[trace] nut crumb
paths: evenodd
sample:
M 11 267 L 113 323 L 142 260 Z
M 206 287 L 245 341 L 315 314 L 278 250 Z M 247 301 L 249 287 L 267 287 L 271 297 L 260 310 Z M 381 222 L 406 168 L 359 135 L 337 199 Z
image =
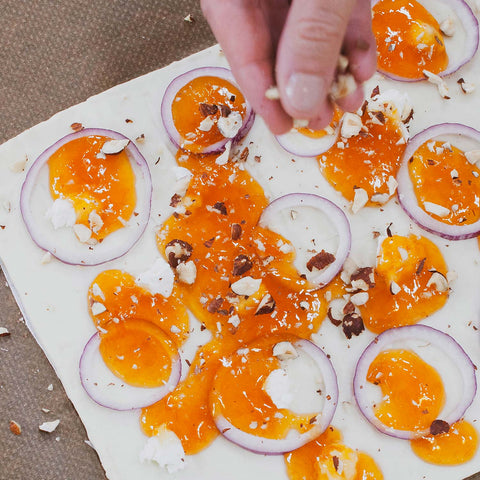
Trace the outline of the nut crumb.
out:
M 22 431 L 21 428 L 20 424 L 13 420 L 11 420 L 9 424 L 9 428 L 12 433 L 16 435 L 20 435 Z
M 6 337 L 11 335 L 9 331 L 6 327 L 0 327 L 0 337 Z
M 279 100 L 280 98 L 280 93 L 278 87 L 274 86 L 270 86 L 265 92 L 265 97 L 269 100 Z
M 40 425 L 39 426 L 39 430 L 47 433 L 51 433 L 56 430 L 60 422 L 60 420 L 59 419 L 48 422 L 45 422 Z

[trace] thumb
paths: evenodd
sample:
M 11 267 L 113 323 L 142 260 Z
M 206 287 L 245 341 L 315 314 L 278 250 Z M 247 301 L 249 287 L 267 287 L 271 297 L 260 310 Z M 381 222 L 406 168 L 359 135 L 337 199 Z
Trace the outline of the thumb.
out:
M 356 0 L 293 0 L 280 41 L 277 53 L 276 74 L 282 105 L 286 112 L 294 118 L 303 119 L 318 120 L 325 125 L 329 123 L 331 117 L 332 107 L 327 97 L 334 75 L 348 22 Z

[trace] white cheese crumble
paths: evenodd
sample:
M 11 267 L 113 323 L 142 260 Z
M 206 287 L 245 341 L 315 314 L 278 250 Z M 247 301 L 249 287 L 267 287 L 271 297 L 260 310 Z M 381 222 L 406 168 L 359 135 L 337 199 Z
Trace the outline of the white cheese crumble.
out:
M 148 461 L 157 463 L 161 467 L 166 469 L 169 474 L 182 470 L 185 466 L 185 453 L 180 440 L 176 434 L 162 425 L 156 435 L 149 438 L 140 454 L 140 461 L 144 462 Z
M 243 121 L 242 117 L 240 113 L 236 111 L 231 111 L 227 117 L 220 117 L 217 122 L 217 127 L 220 132 L 224 137 L 229 138 L 234 138 L 239 131 L 242 125 Z
M 172 292 L 174 283 L 174 275 L 168 263 L 162 258 L 157 258 L 157 260 L 152 264 L 150 268 L 138 275 L 135 281 L 138 285 L 148 290 L 153 294 L 160 294 L 166 298 L 170 296 Z
M 55 230 L 64 227 L 73 227 L 76 222 L 76 213 L 72 202 L 68 199 L 61 198 L 57 198 L 46 212 L 46 218 L 50 220 Z

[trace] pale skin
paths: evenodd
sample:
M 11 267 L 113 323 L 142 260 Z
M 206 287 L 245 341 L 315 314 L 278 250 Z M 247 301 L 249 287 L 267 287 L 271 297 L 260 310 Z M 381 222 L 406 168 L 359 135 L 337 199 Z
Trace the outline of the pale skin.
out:
M 362 83 L 372 76 L 376 67 L 376 54 L 375 41 L 371 28 L 371 0 L 201 0 L 202 10 L 225 54 L 240 87 L 254 109 L 265 121 L 270 130 L 276 134 L 284 133 L 291 128 L 293 119 L 309 120 L 309 127 L 318 129 L 324 128 L 332 118 L 333 106 L 328 94 L 335 74 L 340 52 L 349 59 L 349 68 L 355 79 L 357 86 L 355 91 L 336 103 L 345 111 L 355 111 L 360 107 L 364 99 Z M 270 100 L 265 97 L 265 90 L 274 85 L 278 86 L 281 100 Z

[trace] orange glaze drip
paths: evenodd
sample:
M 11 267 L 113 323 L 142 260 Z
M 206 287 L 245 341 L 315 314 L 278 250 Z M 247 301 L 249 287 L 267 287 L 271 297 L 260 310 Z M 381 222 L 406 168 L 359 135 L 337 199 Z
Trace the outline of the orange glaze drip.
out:
M 213 340 L 199 351 L 209 351 L 209 368 L 198 371 L 192 366 L 186 379 L 165 399 L 143 411 L 142 426 L 146 435 L 153 435 L 159 425 L 166 423 L 181 439 L 187 453 L 195 453 L 206 447 L 213 439 L 216 431 L 208 405 L 208 395 L 216 370 L 221 364 L 220 360 L 258 337 L 289 333 L 306 339 L 318 329 L 326 313 L 327 306 L 321 290 L 309 289 L 309 285 L 292 266 L 294 252 L 284 253 L 280 249 L 285 239 L 270 231 L 257 227 L 258 218 L 268 202 L 261 188 L 248 174 L 233 163 L 220 166 L 214 163 L 215 156 L 195 157 L 178 154 L 178 164 L 192 171 L 193 177 L 183 202 L 187 210 L 186 214 L 172 216 L 158 233 L 157 240 L 160 253 L 164 253 L 166 244 L 175 239 L 184 241 L 192 246 L 191 260 L 196 263 L 197 273 L 194 285 L 178 283 L 179 293 L 190 310 L 214 336 Z M 248 298 L 233 294 L 230 284 L 246 276 L 262 280 L 259 290 Z M 234 260 L 240 254 L 249 257 L 253 267 L 241 275 L 233 275 Z M 275 311 L 269 314 L 254 315 L 260 302 L 267 293 L 275 300 Z M 232 241 L 232 224 L 241 226 L 241 236 Z M 223 204 L 225 215 L 212 208 Z M 301 309 L 300 302 L 308 303 L 308 308 Z M 186 420 L 177 423 L 178 417 Z
M 131 385 L 141 387 L 155 387 L 164 385 L 170 377 L 172 369 L 172 362 L 178 355 L 175 345 L 162 329 L 150 322 L 141 320 L 131 320 L 127 322 L 116 323 L 111 322 L 104 333 L 100 334 L 101 340 L 99 350 L 106 364 L 113 373 Z
M 222 360 L 222 364 L 217 371 L 210 398 L 214 418 L 221 415 L 228 420 L 232 425 L 245 432 L 266 438 L 284 438 L 292 428 L 301 433 L 305 433 L 314 427 L 315 413 L 302 415 L 297 415 L 287 409 L 278 409 L 268 394 L 263 388 L 264 383 L 271 372 L 280 368 L 280 362 L 272 353 L 274 345 L 282 341 L 294 342 L 296 339 L 284 336 L 275 336 L 256 340 L 245 348 L 249 350 L 240 354 L 236 353 Z
M 362 124 L 367 127 L 367 131 L 363 131 L 343 142 L 337 143 L 322 155 L 318 157 L 320 168 L 327 181 L 349 201 L 353 201 L 356 188 L 362 188 L 367 192 L 369 199 L 376 194 L 389 194 L 389 188 L 387 183 L 390 177 L 396 177 L 400 164 L 401 157 L 406 144 L 397 144 L 402 137 L 402 133 L 398 125 L 398 120 L 393 116 L 384 116 L 384 124 L 372 123 L 367 112 L 362 116 Z M 376 202 L 369 201 L 367 205 L 376 205 Z
M 436 435 L 431 435 L 410 441 L 411 447 L 415 454 L 425 461 L 437 465 L 456 465 L 468 462 L 473 458 L 478 448 L 478 435 L 473 425 L 465 421 L 460 421 L 450 426 L 449 432 Z
M 416 431 L 421 431 L 429 428 L 433 421 L 437 418 L 444 404 L 445 394 L 442 380 L 437 371 L 413 352 L 406 350 L 391 350 L 381 352 L 370 365 L 367 375 L 367 381 L 380 386 L 384 399 L 375 407 L 375 416 L 386 426 L 401 430 Z
M 197 453 L 209 445 L 219 434 L 210 412 L 209 397 L 214 377 L 218 367 L 222 351 L 221 342 L 212 341 L 197 351 L 195 358 L 191 365 L 186 379 L 172 392 L 158 402 L 142 410 L 141 421 L 141 426 L 145 434 L 149 436 L 155 435 L 159 428 L 163 425 L 170 430 L 175 432 L 180 439 L 186 454 L 192 455 Z
M 215 123 L 210 130 L 204 131 L 198 128 L 206 116 L 201 113 L 200 104 L 204 103 L 218 106 L 223 105 L 228 107 L 231 111 L 235 111 L 241 114 L 245 118 L 246 109 L 244 96 L 237 88 L 228 81 L 217 77 L 205 76 L 193 79 L 178 91 L 172 104 L 172 111 L 175 127 L 183 139 L 182 148 L 194 153 L 201 152 L 203 148 L 226 138 L 220 133 Z M 218 111 L 210 116 L 217 120 L 221 115 L 220 108 Z
M 72 140 L 61 147 L 48 159 L 51 195 L 54 199 L 63 198 L 69 199 L 73 204 L 77 217 L 77 222 L 90 228 L 89 215 L 93 210 L 99 215 L 104 224 L 97 231 L 92 231 L 92 238 L 102 241 L 107 235 L 125 226 L 119 218 L 128 221 L 133 214 L 136 202 L 135 177 L 128 155 L 125 151 L 112 155 L 106 155 L 105 159 L 97 158 L 101 151 L 103 144 L 111 139 L 104 136 L 89 135 Z
M 377 60 L 380 70 L 406 78 L 423 78 L 423 70 L 427 70 L 433 73 L 439 73 L 445 70 L 449 61 L 438 22 L 421 4 L 414 0 L 380 0 L 373 8 L 373 14 L 372 25 L 377 45 Z
M 383 474 L 372 458 L 368 455 L 354 450 L 342 444 L 342 437 L 339 431 L 330 426 L 324 433 L 315 440 L 284 456 L 287 472 L 290 480 L 365 480 L 383 480 Z
M 443 142 L 433 141 L 424 144 L 415 152 L 409 163 L 409 172 L 419 206 L 423 207 L 423 202 L 431 202 L 449 209 L 450 213 L 441 217 L 435 214 L 429 213 L 435 219 L 450 225 L 472 224 L 480 219 L 480 177 L 474 176 L 480 174 L 480 170 L 469 162 L 462 151 L 455 147 L 447 148 L 442 147 Z
M 375 271 L 375 286 L 369 290 L 369 298 L 365 305 L 359 307 L 365 326 L 374 333 L 380 333 L 390 328 L 414 324 L 443 307 L 448 297 L 448 291 L 439 291 L 434 284 L 427 286 L 432 274 L 431 269 L 439 272 L 445 276 L 447 272 L 447 267 L 440 251 L 436 245 L 425 237 L 417 237 L 413 235 L 406 237 L 395 235 L 385 239 L 382 244 Z M 395 284 L 402 288 L 397 294 L 391 294 L 391 288 Z
M 88 291 L 88 302 L 90 315 L 98 329 L 106 329 L 114 321 L 126 322 L 132 319 L 139 319 L 146 320 L 158 326 L 171 337 L 178 347 L 187 339 L 189 327 L 188 315 L 184 306 L 174 293 L 167 299 L 158 293 L 154 295 L 136 284 L 134 277 L 127 273 L 119 270 L 108 270 L 100 273 L 92 282 Z M 107 307 L 105 311 L 95 316 L 92 311 L 92 306 L 95 301 Z M 97 287 L 101 293 L 97 292 Z

